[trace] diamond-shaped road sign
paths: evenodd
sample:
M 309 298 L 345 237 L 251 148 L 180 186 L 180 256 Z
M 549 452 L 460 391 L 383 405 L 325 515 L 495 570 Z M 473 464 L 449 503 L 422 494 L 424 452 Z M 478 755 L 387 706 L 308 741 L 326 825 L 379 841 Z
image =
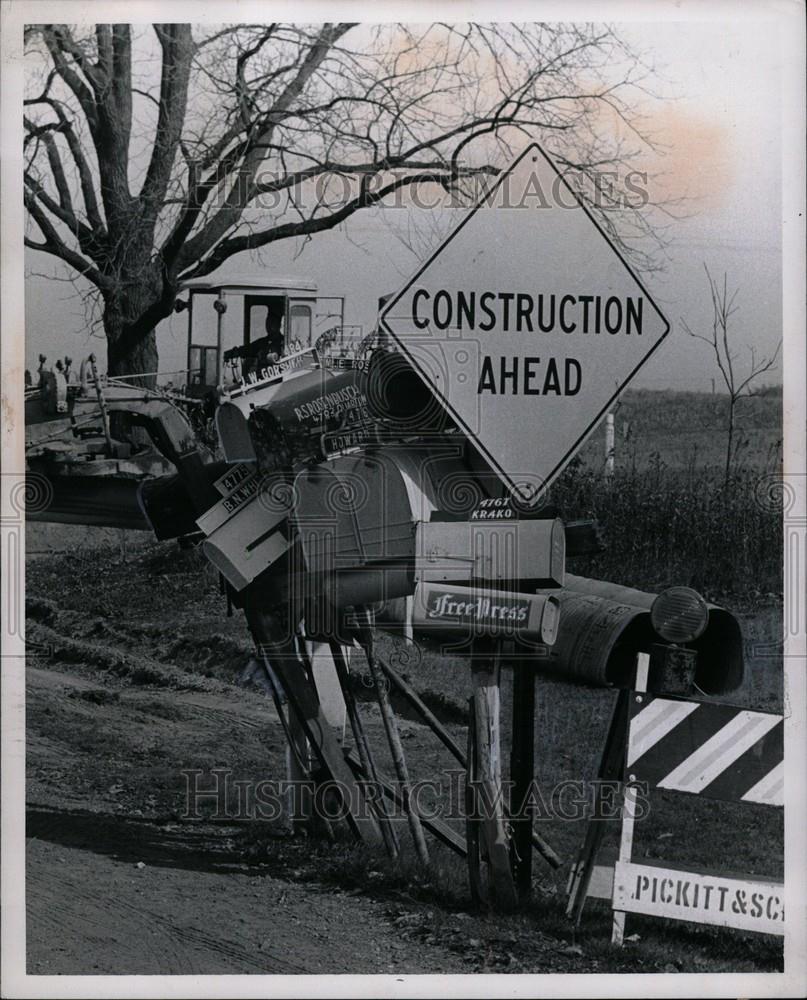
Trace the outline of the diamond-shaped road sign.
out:
M 492 467 L 520 500 L 528 503 L 559 474 L 622 391 L 669 333 L 669 324 L 620 253 L 541 148 L 533 143 L 520 155 L 424 265 L 384 307 L 380 322 Z

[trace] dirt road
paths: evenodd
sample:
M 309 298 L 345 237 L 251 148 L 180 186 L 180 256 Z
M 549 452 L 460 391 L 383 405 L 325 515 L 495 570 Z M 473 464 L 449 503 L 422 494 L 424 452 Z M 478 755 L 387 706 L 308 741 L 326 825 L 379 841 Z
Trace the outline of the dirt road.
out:
M 30 973 L 310 973 L 463 971 L 462 957 L 437 943 L 413 951 L 401 934 L 402 907 L 369 899 L 363 893 L 318 883 L 302 870 L 305 845 L 286 844 L 279 830 L 273 833 L 272 865 L 254 857 L 268 828 L 241 830 L 235 824 L 179 822 L 176 817 L 185 786 L 176 761 L 204 768 L 214 747 L 219 765 L 227 761 L 226 733 L 238 752 L 239 767 L 245 775 L 251 768 L 250 754 L 260 755 L 262 771 L 280 761 L 281 731 L 268 706 L 242 692 L 216 693 L 116 689 L 61 670 L 28 669 L 29 779 L 27 826 L 28 953 Z
M 463 971 L 460 957 L 435 945 L 414 954 L 401 938 L 385 906 L 347 893 L 246 871 L 222 871 L 202 853 L 179 869 L 168 837 L 160 849 L 153 846 L 161 831 L 156 827 L 132 830 L 132 825 L 107 824 L 43 810 L 28 816 L 33 835 L 28 848 L 28 972 L 32 974 L 151 974 L 440 972 Z M 111 854 L 99 853 L 95 847 L 99 833 L 106 841 Z M 140 855 L 151 858 L 141 870 L 132 859 Z M 122 838 L 114 848 L 112 838 Z

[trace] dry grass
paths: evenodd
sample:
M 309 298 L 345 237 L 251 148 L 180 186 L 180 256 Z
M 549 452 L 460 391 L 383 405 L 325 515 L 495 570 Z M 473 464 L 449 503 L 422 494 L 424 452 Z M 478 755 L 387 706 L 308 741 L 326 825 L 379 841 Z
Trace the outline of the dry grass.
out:
M 580 462 L 572 465 L 552 489 L 551 498 L 566 518 L 593 517 L 601 523 L 606 549 L 601 555 L 577 559 L 570 569 L 581 574 L 651 590 L 674 584 L 692 586 L 709 599 L 777 597 L 782 591 L 782 513 L 767 497 L 767 474 L 745 468 L 735 472 L 727 483 L 721 473 L 710 470 L 691 471 L 670 468 L 659 458 L 644 469 L 619 469 L 610 483 L 600 474 L 586 469 Z

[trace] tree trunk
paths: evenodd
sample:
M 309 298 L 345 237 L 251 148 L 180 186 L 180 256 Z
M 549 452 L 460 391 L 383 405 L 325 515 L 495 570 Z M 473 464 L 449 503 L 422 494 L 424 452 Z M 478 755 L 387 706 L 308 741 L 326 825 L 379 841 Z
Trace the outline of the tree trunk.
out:
M 725 483 L 727 487 L 728 485 L 731 473 L 732 455 L 733 442 L 735 423 L 735 408 L 736 400 L 731 396 L 729 402 L 730 407 L 729 414 L 728 434 L 725 473 Z
M 164 288 L 162 274 L 156 266 L 149 266 L 141 261 L 147 250 L 131 248 L 132 259 L 123 262 L 123 271 L 127 279 L 105 297 L 103 319 L 108 346 L 108 374 L 118 376 L 141 375 L 138 379 L 126 379 L 132 384 L 152 388 L 156 385 L 156 372 L 158 368 L 158 357 L 155 329 L 145 326 L 143 318 L 147 315 L 153 315 L 154 306 L 160 303 Z
M 125 379 L 131 387 L 155 388 L 157 380 L 156 374 L 159 362 L 155 328 L 137 337 L 131 337 L 132 325 L 144 310 L 147 303 L 147 296 L 154 293 L 147 280 L 143 279 L 124 294 L 109 297 L 105 303 L 104 316 L 104 325 L 107 338 L 107 373 L 112 376 L 138 376 Z M 116 411 L 111 414 L 110 429 L 114 439 L 131 442 L 137 452 L 154 446 L 145 428 L 136 426 L 131 416 L 124 412 Z
M 156 339 L 156 331 L 152 330 L 127 348 L 121 349 L 119 333 L 107 330 L 108 346 L 108 374 L 118 376 L 138 375 L 142 377 L 127 379 L 130 384 L 151 388 L 155 387 L 159 360 Z
M 125 351 L 120 349 L 118 340 L 108 336 L 108 375 L 119 376 L 138 375 L 141 377 L 126 379 L 128 385 L 152 388 L 156 385 L 156 373 L 158 366 L 158 354 L 156 342 L 156 331 L 152 330 L 144 337 L 136 341 Z M 131 442 L 137 451 L 152 447 L 153 443 L 145 428 L 135 425 L 127 412 L 113 411 L 110 415 L 110 429 L 113 439 Z

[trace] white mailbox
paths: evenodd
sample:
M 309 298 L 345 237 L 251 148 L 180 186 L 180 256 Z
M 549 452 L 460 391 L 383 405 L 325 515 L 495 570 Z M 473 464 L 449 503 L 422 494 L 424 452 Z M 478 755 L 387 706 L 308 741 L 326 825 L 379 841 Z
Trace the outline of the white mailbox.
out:
M 565 530 L 561 519 L 545 519 L 489 523 L 474 521 L 431 521 L 418 523 L 416 534 L 416 575 L 418 579 L 431 582 L 476 580 L 489 582 L 506 581 L 521 587 L 527 582 L 546 587 L 561 587 L 564 583 L 565 561 Z
M 287 516 L 286 511 L 271 509 L 261 500 L 258 476 L 253 473 L 239 482 L 232 491 L 197 520 L 197 525 L 207 537 L 202 546 L 205 555 L 236 590 L 241 590 L 281 557 L 290 546 Z M 232 481 L 239 481 L 236 473 Z

